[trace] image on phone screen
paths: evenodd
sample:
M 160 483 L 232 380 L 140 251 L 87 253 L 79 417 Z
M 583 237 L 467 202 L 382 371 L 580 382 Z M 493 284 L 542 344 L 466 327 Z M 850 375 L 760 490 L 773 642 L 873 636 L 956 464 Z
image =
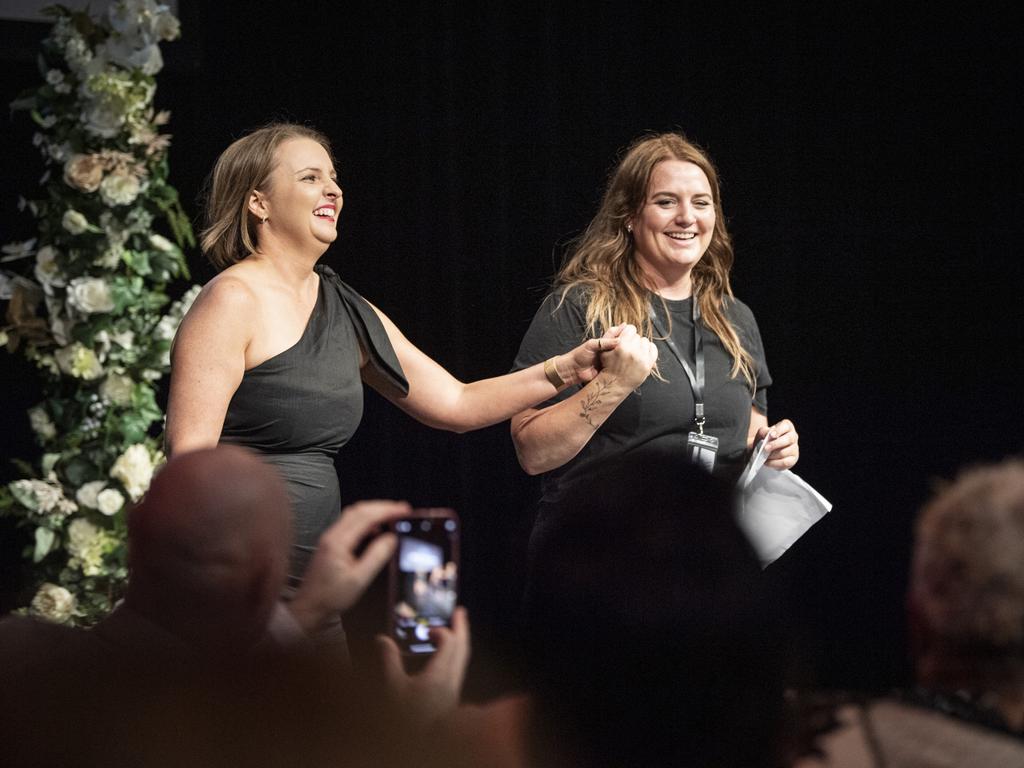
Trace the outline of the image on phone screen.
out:
M 457 520 L 453 517 L 430 517 L 400 520 L 393 525 L 398 537 L 398 546 L 392 566 L 392 635 L 404 653 L 411 654 L 431 653 L 436 649 L 430 638 L 430 629 L 450 625 L 457 598 L 458 565 L 457 560 Z

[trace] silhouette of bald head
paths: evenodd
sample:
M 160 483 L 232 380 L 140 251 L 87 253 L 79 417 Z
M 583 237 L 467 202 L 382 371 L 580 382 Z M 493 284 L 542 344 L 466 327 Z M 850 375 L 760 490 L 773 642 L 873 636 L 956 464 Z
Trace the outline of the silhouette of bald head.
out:
M 130 577 L 126 604 L 203 652 L 214 654 L 247 649 L 261 638 L 284 581 L 291 538 L 290 507 L 285 485 L 275 470 L 244 449 L 227 445 L 174 456 L 155 477 L 144 500 L 130 512 L 128 520 Z

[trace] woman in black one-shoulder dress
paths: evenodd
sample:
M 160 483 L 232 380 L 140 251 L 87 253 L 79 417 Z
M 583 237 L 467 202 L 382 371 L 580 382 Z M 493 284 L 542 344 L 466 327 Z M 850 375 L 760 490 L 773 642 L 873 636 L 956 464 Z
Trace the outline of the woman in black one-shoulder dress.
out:
M 206 285 L 183 321 L 174 344 L 167 424 L 167 449 L 176 453 L 226 442 L 252 447 L 278 468 L 288 483 L 295 513 L 295 545 L 291 576 L 298 579 L 321 532 L 340 514 L 340 494 L 332 458 L 358 427 L 362 411 L 362 383 L 367 383 L 416 419 L 431 426 L 462 432 L 494 424 L 553 396 L 563 387 L 592 379 L 598 373 L 599 351 L 615 347 L 617 339 L 590 340 L 568 352 L 514 374 L 463 384 L 409 342 L 391 320 L 317 262 L 335 238 L 342 197 L 327 139 L 316 131 L 293 124 L 271 124 L 235 141 L 220 157 L 211 177 L 203 251 L 221 272 Z

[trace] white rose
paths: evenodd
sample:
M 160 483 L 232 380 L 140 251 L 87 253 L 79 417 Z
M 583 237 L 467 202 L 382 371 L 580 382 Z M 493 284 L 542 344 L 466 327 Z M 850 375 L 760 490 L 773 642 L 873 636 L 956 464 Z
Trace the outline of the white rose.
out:
M 106 487 L 106 482 L 102 480 L 85 483 L 80 487 L 76 493 L 76 499 L 78 503 L 87 508 L 94 509 L 98 507 L 98 495 Z
M 54 622 L 61 623 L 68 621 L 72 617 L 75 607 L 75 600 L 72 594 L 66 589 L 60 586 L 47 582 L 41 586 L 31 601 L 30 610 L 32 615 Z
M 59 287 L 66 285 L 66 279 L 56 261 L 57 251 L 49 244 L 39 249 L 36 255 L 36 264 L 34 272 L 36 278 L 45 290 L 46 286 Z
M 94 103 L 82 112 L 81 119 L 87 131 L 103 138 L 113 138 L 117 136 L 126 120 L 123 112 L 102 103 Z
M 156 75 L 163 67 L 163 59 L 158 45 L 154 43 L 146 46 L 133 52 L 131 56 L 128 57 L 127 62 L 129 66 L 140 69 L 145 74 L 151 76 Z
M 63 82 L 64 76 L 60 70 L 50 69 L 46 74 L 46 82 L 51 85 L 56 85 Z
M 101 197 L 105 203 L 111 206 L 130 204 L 137 198 L 141 190 L 141 185 L 138 178 L 131 174 L 123 173 L 113 173 L 106 176 L 99 185 L 99 190 Z
M 54 354 L 55 361 L 60 370 L 69 375 L 87 380 L 97 379 L 104 371 L 94 351 L 90 348 L 86 348 L 78 341 L 69 346 L 58 349 Z
M 121 243 L 113 241 L 110 246 L 101 253 L 93 262 L 97 266 L 104 267 L 108 269 L 115 269 L 119 267 L 124 256 L 125 250 Z
M 122 494 L 116 490 L 111 488 L 107 488 L 97 495 L 97 508 L 103 515 L 112 516 L 121 510 L 124 505 L 124 498 Z
M 80 235 L 88 229 L 88 221 L 84 215 L 73 209 L 68 209 L 64 214 L 62 218 L 62 225 L 71 235 Z
M 57 436 L 56 428 L 47 412 L 41 406 L 37 406 L 28 411 L 31 427 L 36 434 L 43 440 L 50 440 Z
M 67 297 L 69 305 L 85 314 L 89 314 L 109 312 L 115 308 L 108 283 L 101 278 L 81 277 L 71 280 L 68 286 Z
M 118 458 L 110 471 L 110 476 L 120 481 L 128 492 L 131 499 L 136 502 L 148 489 L 153 473 L 153 463 L 147 448 L 141 444 L 136 444 L 131 446 Z
M 123 406 L 131 403 L 134 384 L 131 378 L 125 375 L 114 373 L 110 373 L 105 379 L 100 388 L 100 394 L 108 399 L 116 405 Z

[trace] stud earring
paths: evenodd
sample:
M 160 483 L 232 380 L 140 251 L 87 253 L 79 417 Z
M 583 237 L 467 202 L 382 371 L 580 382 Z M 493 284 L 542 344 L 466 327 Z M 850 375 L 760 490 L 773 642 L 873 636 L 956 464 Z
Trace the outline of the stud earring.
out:
M 627 232 L 631 234 L 633 230 L 633 228 L 632 224 L 627 224 Z
M 261 220 L 262 225 L 263 224 L 266 224 L 268 220 L 268 217 L 264 215 Z

